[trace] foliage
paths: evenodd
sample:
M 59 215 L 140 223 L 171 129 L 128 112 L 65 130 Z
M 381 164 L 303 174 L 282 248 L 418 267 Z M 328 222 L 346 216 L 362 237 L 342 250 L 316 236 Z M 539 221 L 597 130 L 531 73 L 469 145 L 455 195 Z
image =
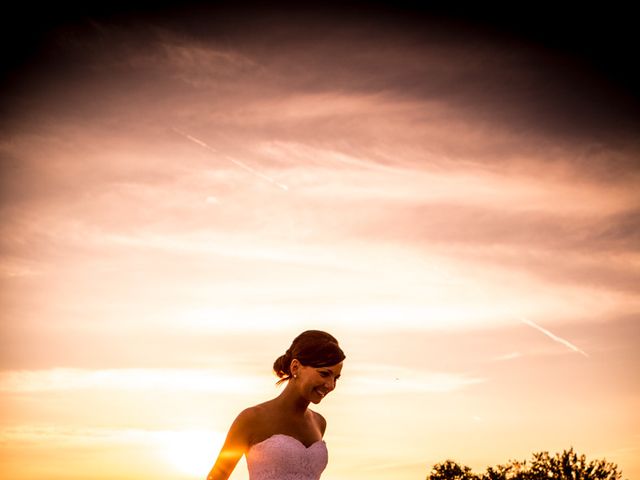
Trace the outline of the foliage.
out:
M 486 473 L 474 474 L 469 467 L 459 464 L 452 460 L 448 460 L 434 466 L 427 480 L 561 480 L 619 480 L 622 476 L 616 464 L 601 460 L 587 461 L 585 455 L 579 455 L 571 448 L 553 456 L 546 452 L 534 453 L 530 462 L 524 461 L 510 460 L 507 464 L 488 467 Z
M 470 468 L 466 466 L 462 466 L 451 460 L 446 460 L 445 462 L 434 465 L 431 474 L 426 478 L 429 480 L 479 480 L 480 477 L 472 473 Z

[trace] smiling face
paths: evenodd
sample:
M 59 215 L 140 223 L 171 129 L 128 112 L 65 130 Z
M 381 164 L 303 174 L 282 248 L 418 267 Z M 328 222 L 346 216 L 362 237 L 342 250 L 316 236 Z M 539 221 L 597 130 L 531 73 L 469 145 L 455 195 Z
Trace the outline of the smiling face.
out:
M 337 364 L 332 366 L 322 367 L 314 367 L 301 365 L 298 360 L 294 359 L 291 366 L 292 373 L 297 377 L 294 379 L 296 386 L 299 390 L 301 395 L 306 398 L 311 402 L 315 404 L 319 403 L 322 399 L 336 387 L 336 381 L 340 378 L 343 362 Z

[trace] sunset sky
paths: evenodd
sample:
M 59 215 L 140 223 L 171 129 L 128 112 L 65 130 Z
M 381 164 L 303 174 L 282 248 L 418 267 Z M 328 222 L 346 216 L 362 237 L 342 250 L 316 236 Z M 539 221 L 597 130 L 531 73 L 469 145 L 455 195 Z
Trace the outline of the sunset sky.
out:
M 260 5 L 76 11 L 19 12 L 15 24 L 28 27 L 16 38 L 3 71 L 0 126 L 0 474 L 13 480 L 87 480 L 200 479 L 206 477 L 232 419 L 243 409 L 279 394 L 270 366 L 298 333 L 309 328 L 327 330 L 338 338 L 347 356 L 338 388 L 315 408 L 329 420 L 326 436 L 330 460 L 322 480 L 424 479 L 433 464 L 452 458 L 477 470 L 536 452 L 569 449 L 617 463 L 627 478 L 640 478 L 640 102 L 624 64 L 631 46 L 614 44 L 625 34 L 598 43 L 585 31 L 614 16 L 548 17 L 539 11 L 527 19 L 419 10 L 412 1 L 394 9 L 383 3 L 350 2 L 323 8 L 268 8 Z M 231 479 L 248 479 L 243 461 Z

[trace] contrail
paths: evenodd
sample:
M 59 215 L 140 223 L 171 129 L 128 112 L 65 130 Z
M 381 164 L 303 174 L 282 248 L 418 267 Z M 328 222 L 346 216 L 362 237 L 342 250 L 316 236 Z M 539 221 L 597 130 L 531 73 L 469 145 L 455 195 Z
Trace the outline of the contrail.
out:
M 531 321 L 524 318 L 520 318 L 521 321 L 527 325 L 538 330 L 549 337 L 553 340 L 562 344 L 574 351 L 588 357 L 588 354 L 568 341 L 564 339 L 557 336 L 551 332 L 538 325 Z
M 258 177 L 271 183 L 281 189 L 288 191 L 288 187 L 287 186 L 276 181 L 272 178 L 261 173 L 246 164 L 227 155 L 221 154 L 213 148 L 203 141 L 185 132 L 173 127 L 172 129 L 177 133 L 183 136 L 189 140 L 212 152 L 222 156 L 227 160 L 233 163 L 241 168 Z

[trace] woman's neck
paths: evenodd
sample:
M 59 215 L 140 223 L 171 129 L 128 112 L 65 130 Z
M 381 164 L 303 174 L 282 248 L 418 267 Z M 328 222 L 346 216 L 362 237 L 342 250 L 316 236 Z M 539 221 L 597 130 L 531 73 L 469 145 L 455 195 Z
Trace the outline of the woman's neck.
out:
M 291 382 L 295 380 L 289 380 L 286 387 L 276 399 L 281 404 L 282 408 L 296 415 L 304 416 L 308 408 L 310 402 L 302 397 Z

